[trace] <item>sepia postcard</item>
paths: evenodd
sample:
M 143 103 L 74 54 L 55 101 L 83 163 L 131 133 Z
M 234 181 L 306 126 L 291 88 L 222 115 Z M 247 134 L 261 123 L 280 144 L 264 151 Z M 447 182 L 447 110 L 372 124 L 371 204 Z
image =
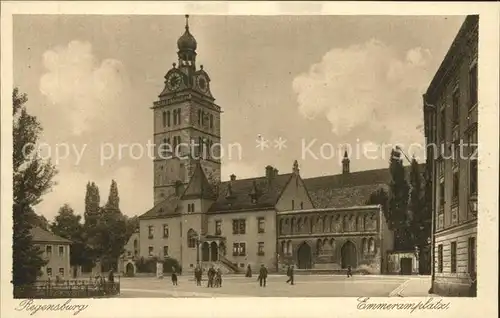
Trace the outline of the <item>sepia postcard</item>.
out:
M 499 57 L 499 6 L 493 3 L 301 2 L 26 2 L 2 1 L 2 126 L 1 308 L 6 317 L 298 317 L 395 317 L 418 316 L 452 317 L 497 317 L 499 131 L 498 127 Z

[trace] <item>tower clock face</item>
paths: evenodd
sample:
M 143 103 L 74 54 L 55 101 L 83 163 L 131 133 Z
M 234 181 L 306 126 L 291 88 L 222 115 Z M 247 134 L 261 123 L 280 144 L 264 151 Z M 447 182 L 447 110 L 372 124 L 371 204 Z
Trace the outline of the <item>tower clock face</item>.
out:
M 179 89 L 182 82 L 182 76 L 178 73 L 173 73 L 169 75 L 167 79 L 167 83 L 166 83 L 170 91 L 171 90 L 177 90 Z
M 200 76 L 198 77 L 197 78 L 197 85 L 199 89 L 203 92 L 207 92 L 208 90 L 208 82 L 205 76 Z

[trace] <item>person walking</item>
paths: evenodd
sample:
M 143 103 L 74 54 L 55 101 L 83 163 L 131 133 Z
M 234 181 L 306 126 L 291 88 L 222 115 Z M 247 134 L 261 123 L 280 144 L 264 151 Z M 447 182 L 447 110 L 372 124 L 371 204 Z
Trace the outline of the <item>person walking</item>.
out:
M 202 270 L 199 264 L 196 267 L 194 272 L 196 284 L 197 286 L 201 286 L 202 272 Z
M 347 268 L 347 275 L 348 279 L 350 277 L 352 277 L 352 269 L 350 265 L 348 265 Z
M 175 286 L 179 285 L 178 284 L 178 280 L 175 267 L 172 267 L 172 272 L 171 276 L 172 284 Z
M 252 277 L 252 273 L 250 264 L 248 264 L 246 272 L 245 277 L 249 277 L 250 279 Z
M 222 272 L 220 268 L 218 268 L 216 272 L 216 287 L 222 287 Z
M 268 272 L 266 267 L 262 263 L 259 273 L 259 281 L 260 287 L 266 287 L 266 283 Z
M 215 274 L 215 271 L 214 266 L 212 265 L 207 272 L 208 280 L 207 288 L 208 287 L 210 288 L 213 287 L 213 284 L 216 272 Z
M 285 282 L 287 283 L 291 283 L 289 284 L 294 285 L 294 266 L 292 265 L 288 267 L 287 272 L 287 276 L 290 278 Z

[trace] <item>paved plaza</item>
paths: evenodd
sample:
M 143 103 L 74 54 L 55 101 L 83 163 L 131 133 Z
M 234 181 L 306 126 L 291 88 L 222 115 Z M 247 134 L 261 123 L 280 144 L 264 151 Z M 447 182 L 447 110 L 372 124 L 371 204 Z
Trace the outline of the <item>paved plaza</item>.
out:
M 169 276 L 163 279 L 151 278 L 121 278 L 121 297 L 142 297 L 146 298 L 177 297 L 359 297 L 363 296 L 376 297 L 385 297 L 389 296 L 400 297 L 407 297 L 428 296 L 427 292 L 430 286 L 430 278 L 426 276 L 392 276 L 384 275 L 356 276 L 349 278 L 338 275 L 298 275 L 295 279 L 295 285 L 285 284 L 287 277 L 282 275 L 272 275 L 268 277 L 266 288 L 260 287 L 256 276 L 249 278 L 241 276 L 228 276 L 223 278 L 223 286 L 219 288 L 207 288 L 205 280 L 202 286 L 196 286 L 192 277 L 180 276 L 178 286 L 173 286 Z

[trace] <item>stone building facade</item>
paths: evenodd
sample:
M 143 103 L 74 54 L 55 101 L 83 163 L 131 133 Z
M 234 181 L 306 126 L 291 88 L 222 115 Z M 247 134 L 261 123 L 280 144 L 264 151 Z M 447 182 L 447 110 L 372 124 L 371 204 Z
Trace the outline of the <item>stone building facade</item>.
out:
M 138 256 L 134 253 L 132 259 L 140 257 L 174 258 L 179 261 L 184 272 L 192 271 L 197 264 L 208 266 L 214 264 L 229 272 L 242 272 L 248 266 L 255 268 L 264 263 L 271 271 L 278 270 L 282 264 L 293 263 L 306 270 L 317 269 L 335 270 L 345 268 L 347 263 L 355 269 L 364 267 L 373 272 L 385 272 L 385 253 L 392 249 L 392 233 L 388 230 L 380 206 L 366 206 L 370 195 L 380 189 L 387 190 L 390 177 L 388 169 L 351 172 L 348 154 L 344 155 L 341 174 L 302 179 L 297 161 L 293 162 L 290 172 L 282 173 L 270 165 L 263 169 L 263 176 L 239 180 L 235 174 L 228 181 L 220 182 L 220 160 L 211 158 L 218 154 L 213 146 L 220 141 L 220 109 L 209 89 L 210 80 L 205 70 L 196 66 L 196 42 L 186 23 L 186 30 L 177 43 L 179 63 L 167 72 L 165 86 L 153 108 L 155 143 L 177 145 L 189 141 L 195 141 L 195 147 L 186 153 L 184 148 L 174 151 L 157 148 L 158 153 L 169 152 L 170 156 L 156 156 L 154 160 L 154 206 L 139 217 L 139 232 L 127 246 L 133 246 L 132 241 L 139 241 Z M 305 261 L 305 254 L 310 255 L 310 261 Z
M 39 247 L 42 252 L 42 256 L 48 263 L 41 268 L 41 274 L 40 279 L 45 280 L 50 279 L 55 280 L 57 276 L 61 279 L 69 279 L 75 276 L 71 269 L 70 260 L 70 255 L 71 241 L 56 235 L 39 227 L 33 227 L 31 233 L 33 240 L 33 244 Z
M 463 24 L 424 96 L 424 110 L 428 165 L 431 169 L 433 200 L 433 242 L 432 291 L 437 294 L 457 296 L 469 295 L 471 283 L 475 278 L 477 265 L 477 219 L 478 215 L 477 202 L 478 189 L 477 176 L 478 163 L 477 156 L 478 94 L 478 34 L 479 16 L 468 16 Z
M 370 273 L 380 273 L 385 271 L 387 253 L 393 249 L 393 233 L 388 228 L 381 207 L 377 204 L 357 207 L 302 210 L 278 212 L 278 236 L 280 261 L 285 264 L 295 264 L 298 269 L 322 269 L 337 270 L 346 269 L 348 265 L 355 269 L 362 269 Z

